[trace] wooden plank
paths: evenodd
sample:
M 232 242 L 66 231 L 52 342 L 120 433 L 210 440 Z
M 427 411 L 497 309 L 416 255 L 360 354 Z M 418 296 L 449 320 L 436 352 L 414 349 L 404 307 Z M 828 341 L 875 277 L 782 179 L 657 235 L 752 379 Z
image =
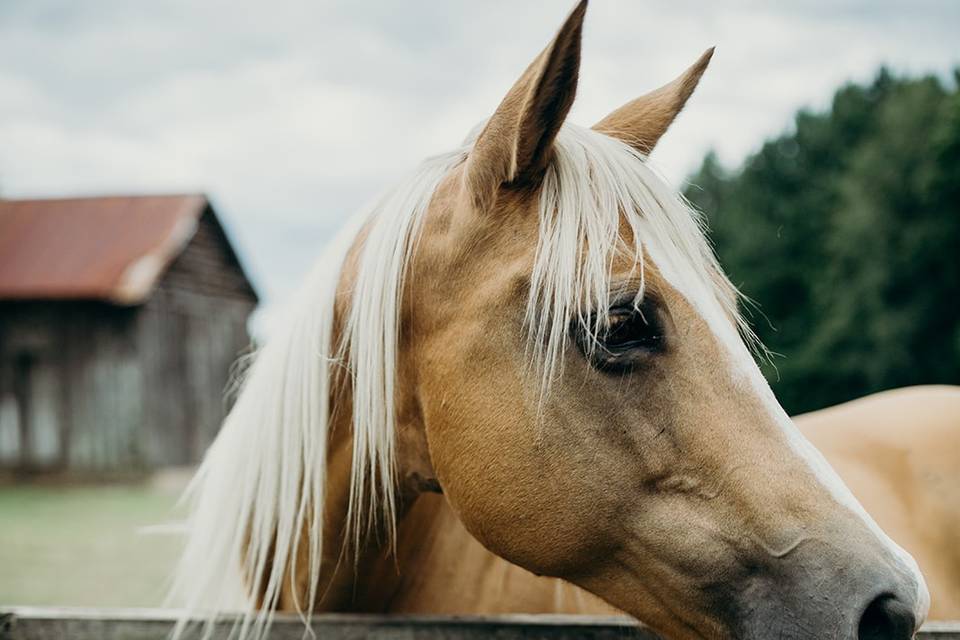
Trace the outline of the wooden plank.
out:
M 637 640 L 657 640 L 657 636 L 628 618 L 554 615 L 512 615 L 481 617 L 455 616 L 400 616 L 341 614 L 324 614 L 315 617 L 312 626 L 317 638 L 333 640 L 387 639 L 420 640 L 462 640 L 530 638 L 544 640 L 604 640 L 626 638 Z M 0 611 L 0 640 L 165 640 L 174 623 L 175 613 L 159 610 L 133 610 L 10 608 Z M 296 616 L 278 615 L 269 633 L 270 640 L 301 640 L 305 637 L 302 623 Z M 936 622 L 927 624 L 917 636 L 918 640 L 960 640 L 960 622 Z M 235 619 L 224 619 L 216 624 L 210 640 L 227 640 L 235 623 Z M 202 638 L 202 629 L 194 629 L 184 637 L 195 639 Z
M 326 614 L 316 616 L 311 626 L 317 638 L 325 640 L 395 640 L 462 640 L 530 638 L 540 640 L 608 640 L 629 638 L 635 640 L 657 640 L 656 636 L 629 619 L 621 617 L 601 618 L 573 616 L 529 616 L 519 615 L 488 617 L 360 615 L 356 614 Z M 174 622 L 174 615 L 168 612 L 148 610 L 78 610 L 17 608 L 0 612 L 0 640 L 166 640 Z M 270 629 L 269 640 L 301 640 L 305 637 L 303 624 L 296 616 L 278 615 Z M 227 619 L 216 624 L 210 640 L 228 640 L 236 620 Z M 194 640 L 203 638 L 203 629 L 198 627 L 184 637 Z

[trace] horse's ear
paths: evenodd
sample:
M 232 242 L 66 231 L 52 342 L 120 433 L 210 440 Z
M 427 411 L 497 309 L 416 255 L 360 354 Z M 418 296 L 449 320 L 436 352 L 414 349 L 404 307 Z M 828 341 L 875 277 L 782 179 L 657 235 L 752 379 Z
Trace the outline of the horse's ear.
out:
M 581 0 L 553 40 L 533 62 L 509 91 L 478 137 L 466 163 L 465 179 L 476 206 L 482 210 L 490 206 L 498 189 L 504 184 L 523 185 L 538 180 L 549 162 L 553 142 L 574 100 L 579 72 L 582 25 L 588 0 Z
M 629 144 L 644 154 L 649 154 L 677 116 L 696 87 L 714 52 L 714 48 L 710 47 L 697 61 L 675 80 L 659 88 L 624 105 L 593 126 L 594 130 L 619 139 Z

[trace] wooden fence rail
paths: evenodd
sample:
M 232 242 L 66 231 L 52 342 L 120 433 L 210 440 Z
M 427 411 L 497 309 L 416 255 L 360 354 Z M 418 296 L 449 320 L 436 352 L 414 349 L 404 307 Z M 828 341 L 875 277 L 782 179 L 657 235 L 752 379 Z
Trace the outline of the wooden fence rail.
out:
M 626 617 L 600 617 L 545 615 L 514 615 L 483 617 L 435 616 L 400 616 L 325 614 L 315 617 L 312 626 L 318 640 L 397 640 L 475 640 L 491 638 L 499 640 L 529 639 L 544 640 L 604 640 L 626 638 L 637 640 L 657 640 L 657 636 Z M 138 610 L 63 609 L 14 607 L 0 609 L 0 640 L 166 640 L 176 615 L 168 611 Z M 270 640 L 303 640 L 306 636 L 301 622 L 297 617 L 283 615 L 276 618 L 269 635 Z M 928 623 L 916 637 L 920 640 L 960 640 L 960 622 Z M 235 622 L 228 619 L 217 623 L 211 640 L 227 640 Z M 188 638 L 200 638 L 202 634 L 195 629 Z

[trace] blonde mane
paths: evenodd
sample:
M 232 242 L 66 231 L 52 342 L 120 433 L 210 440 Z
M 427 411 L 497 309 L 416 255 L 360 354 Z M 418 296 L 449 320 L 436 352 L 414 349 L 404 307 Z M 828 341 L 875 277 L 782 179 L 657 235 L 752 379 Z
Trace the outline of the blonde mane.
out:
M 339 370 L 349 372 L 352 395 L 353 458 L 346 539 L 356 543 L 374 522 L 384 523 L 390 544 L 395 540 L 397 517 L 394 390 L 398 357 L 399 312 L 407 266 L 416 248 L 422 221 L 436 187 L 444 176 L 467 159 L 475 134 L 458 150 L 427 160 L 401 185 L 348 225 L 311 273 L 284 323 L 254 359 L 234 406 L 187 492 L 191 502 L 187 542 L 173 582 L 172 602 L 184 609 L 181 633 L 188 618 L 239 610 L 244 612 L 239 637 L 262 637 L 277 606 L 283 580 L 296 580 L 287 570 L 305 544 L 310 588 L 307 600 L 296 605 L 307 620 L 318 596 L 332 386 Z M 643 155 L 624 143 L 591 130 L 566 123 L 556 139 L 554 156 L 543 181 L 539 203 L 540 231 L 526 312 L 531 373 L 541 380 L 540 402 L 548 397 L 551 384 L 562 374 L 561 357 L 568 345 L 570 324 L 577 321 L 593 336 L 603 330 L 609 304 L 612 260 L 626 251 L 637 266 L 637 304 L 643 296 L 643 259 L 648 255 L 667 280 L 685 294 L 724 339 L 740 340 L 735 324 L 749 336 L 702 229 L 700 216 L 648 166 Z M 362 226 L 365 231 L 354 280 L 338 292 L 344 261 Z M 334 311 L 337 295 L 349 296 L 343 330 L 335 336 Z M 260 594 L 259 603 L 242 593 Z M 621 233 L 625 221 L 631 237 Z

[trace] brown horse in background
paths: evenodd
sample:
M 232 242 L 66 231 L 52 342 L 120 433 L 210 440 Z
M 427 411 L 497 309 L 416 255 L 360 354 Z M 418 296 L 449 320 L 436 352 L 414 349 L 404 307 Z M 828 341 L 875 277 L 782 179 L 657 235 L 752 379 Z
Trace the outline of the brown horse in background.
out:
M 795 422 L 807 438 L 824 454 L 866 509 L 892 538 L 915 557 L 928 584 L 931 595 L 930 619 L 960 620 L 960 387 L 942 386 L 917 386 L 880 393 L 834 407 L 794 417 Z

